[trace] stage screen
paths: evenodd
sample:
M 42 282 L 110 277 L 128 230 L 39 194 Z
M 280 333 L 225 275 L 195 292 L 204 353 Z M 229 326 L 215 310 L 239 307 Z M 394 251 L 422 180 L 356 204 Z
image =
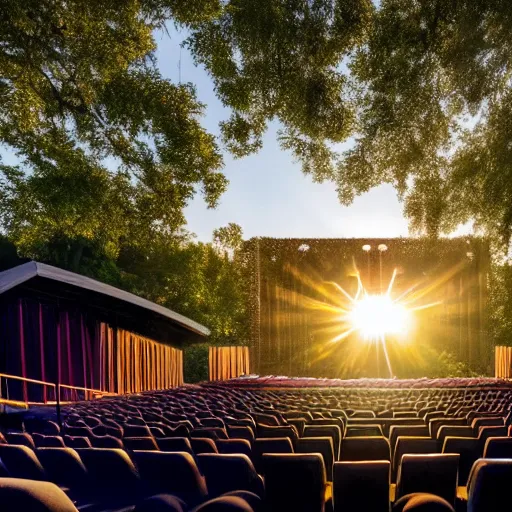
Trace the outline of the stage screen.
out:
M 279 375 L 342 378 L 381 377 L 434 377 L 436 358 L 443 357 L 462 362 L 479 373 L 488 372 L 492 361 L 492 349 L 488 346 L 486 320 L 489 249 L 485 240 L 465 237 L 450 239 L 287 239 L 255 238 L 246 242 L 244 252 L 247 261 L 250 292 L 251 330 L 251 370 L 261 375 Z

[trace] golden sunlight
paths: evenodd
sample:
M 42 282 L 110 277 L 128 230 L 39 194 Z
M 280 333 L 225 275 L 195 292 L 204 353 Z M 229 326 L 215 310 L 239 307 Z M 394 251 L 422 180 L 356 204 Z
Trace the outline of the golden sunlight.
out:
M 385 336 L 390 334 L 397 335 L 402 335 L 406 334 L 410 325 L 411 317 L 409 310 L 403 305 L 399 303 L 393 302 L 389 295 L 366 295 L 360 300 L 355 301 L 352 308 L 348 314 L 348 323 L 366 340 L 380 340 Z

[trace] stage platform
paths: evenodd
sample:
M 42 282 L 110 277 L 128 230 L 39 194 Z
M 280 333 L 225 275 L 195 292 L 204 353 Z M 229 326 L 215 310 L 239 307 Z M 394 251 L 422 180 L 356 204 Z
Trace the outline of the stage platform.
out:
M 482 377 L 474 378 L 439 378 L 431 379 L 427 378 L 413 379 L 377 379 L 367 378 L 342 380 L 344 379 L 329 379 L 298 377 L 274 376 L 256 376 L 250 375 L 233 379 L 207 383 L 211 385 L 228 386 L 248 388 L 273 388 L 277 389 L 296 388 L 330 388 L 353 389 L 430 389 L 434 388 L 455 389 L 512 389 L 512 380 Z

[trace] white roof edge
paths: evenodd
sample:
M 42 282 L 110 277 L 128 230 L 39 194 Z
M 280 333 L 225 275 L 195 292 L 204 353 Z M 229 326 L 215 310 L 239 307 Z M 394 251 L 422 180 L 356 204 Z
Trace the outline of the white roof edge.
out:
M 88 277 L 52 266 L 34 261 L 31 261 L 26 263 L 2 272 L 0 272 L 0 294 L 5 292 L 37 276 L 61 282 L 116 298 L 151 311 L 170 319 L 186 328 L 204 336 L 210 335 L 210 330 L 204 326 L 176 312 L 145 299 L 115 287 Z

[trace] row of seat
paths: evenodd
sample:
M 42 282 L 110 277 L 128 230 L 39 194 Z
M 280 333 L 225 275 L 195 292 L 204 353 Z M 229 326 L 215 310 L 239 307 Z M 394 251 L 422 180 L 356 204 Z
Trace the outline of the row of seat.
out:
M 336 469 L 340 463 L 357 464 L 349 470 L 357 473 L 356 468 L 383 461 L 389 468 L 389 481 L 400 497 L 403 493 L 400 486 L 413 472 L 408 456 L 426 456 L 438 462 L 433 480 L 443 479 L 442 466 L 448 471 L 457 459 L 459 486 L 465 486 L 473 462 L 484 454 L 493 453 L 494 437 L 505 438 L 508 434 L 512 393 L 510 389 L 426 389 L 361 390 L 353 389 L 247 389 L 221 383 L 111 398 L 73 404 L 64 408 L 62 429 L 51 420 L 36 418 L 25 420 L 24 433 L 6 433 L 6 442 L 13 443 L 32 432 L 33 446 L 40 447 L 47 445 L 83 447 L 98 446 L 124 447 L 132 454 L 140 450 L 166 451 L 183 450 L 193 454 L 197 463 L 199 454 L 207 452 L 242 453 L 254 462 L 257 472 L 264 474 L 267 454 L 298 457 L 318 453 L 326 470 L 326 482 L 336 482 Z M 455 471 L 455 481 L 449 488 L 457 489 L 457 475 Z
M 457 454 L 404 455 L 399 473 L 396 487 L 390 484 L 390 461 L 334 462 L 332 486 L 327 480 L 324 462 L 321 454 L 264 454 L 262 460 L 262 478 L 256 471 L 249 458 L 245 455 L 203 454 L 196 457 L 197 463 L 190 454 L 183 452 L 136 451 L 130 454 L 118 449 L 96 449 L 42 448 L 34 452 L 25 446 L 1 445 L 0 452 L 4 474 L 0 476 L 52 482 L 59 486 L 77 506 L 103 510 L 129 508 L 147 497 L 162 493 L 175 495 L 191 508 L 211 499 L 235 491 L 247 491 L 259 498 L 256 502 L 261 510 L 290 510 L 308 512 L 323 511 L 327 508 L 339 512 L 362 510 L 377 512 L 390 511 L 390 501 L 418 492 L 430 493 L 440 497 L 455 508 L 456 502 Z M 512 476 L 512 459 L 479 459 L 473 466 L 467 490 L 459 499 L 468 500 L 468 510 L 475 512 L 490 512 L 508 493 L 508 488 L 497 484 Z

